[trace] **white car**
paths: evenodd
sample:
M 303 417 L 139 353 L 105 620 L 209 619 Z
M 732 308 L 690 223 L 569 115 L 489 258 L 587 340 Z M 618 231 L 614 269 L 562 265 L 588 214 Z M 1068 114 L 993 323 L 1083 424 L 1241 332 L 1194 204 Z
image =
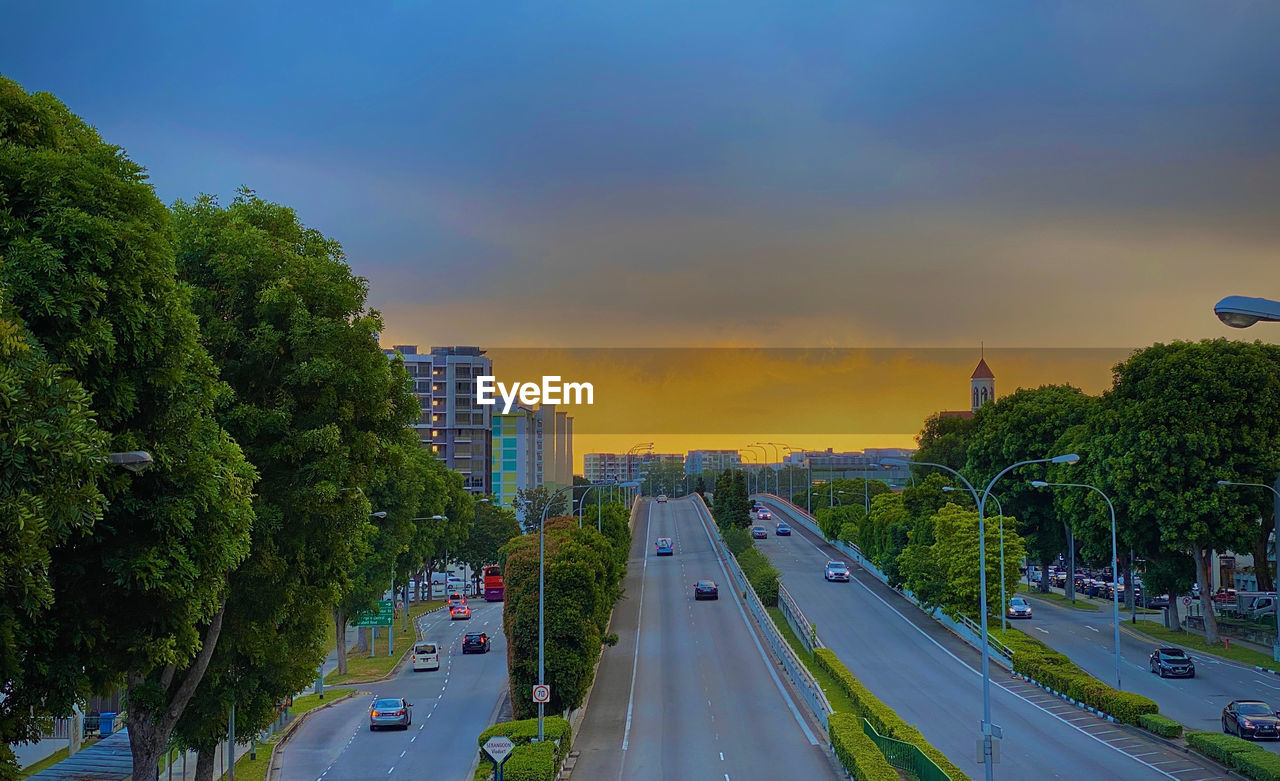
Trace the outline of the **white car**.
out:
M 832 560 L 827 562 L 824 571 L 824 578 L 829 582 L 850 582 L 850 573 L 846 564 L 842 561 L 836 561 Z
M 412 669 L 415 671 L 440 670 L 438 645 L 432 642 L 421 641 L 414 644 L 412 655 Z
M 1007 608 L 1007 616 L 1010 618 L 1032 618 L 1032 608 L 1028 601 L 1022 597 L 1016 596 L 1009 599 L 1009 604 Z
M 660 495 L 658 495 L 657 500 L 660 503 L 666 503 L 667 501 L 667 496 L 664 494 Z

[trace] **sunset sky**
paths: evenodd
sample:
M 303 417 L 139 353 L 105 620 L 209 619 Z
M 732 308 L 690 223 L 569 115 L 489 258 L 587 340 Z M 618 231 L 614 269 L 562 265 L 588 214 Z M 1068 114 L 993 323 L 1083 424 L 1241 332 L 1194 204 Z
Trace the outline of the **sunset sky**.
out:
M 807 403 L 783 354 L 768 353 L 747 381 L 700 361 L 686 362 L 671 397 L 624 359 L 597 361 L 592 369 L 611 390 L 596 409 L 579 412 L 578 432 L 623 447 L 664 434 L 669 449 L 783 438 L 773 427 L 839 447 L 907 440 L 932 410 L 965 407 L 968 375 L 984 341 L 1001 392 L 1052 380 L 1100 392 L 1125 349 L 1182 337 L 1280 338 L 1273 328 L 1232 331 L 1215 320 L 1211 305 L 1227 294 L 1280 297 L 1280 5 L 1273 2 L 980 3 L 660 2 L 501 5 L 394 0 L 364 4 L 314 2 L 303 13 L 254 3 L 10 3 L 2 70 L 28 89 L 51 91 L 147 168 L 165 202 L 210 191 L 228 200 L 240 184 L 297 209 L 304 221 L 341 241 L 386 318 L 385 343 L 522 347 L 896 348 L 913 361 L 813 368 Z M 1067 359 L 1042 348 L 1114 348 Z

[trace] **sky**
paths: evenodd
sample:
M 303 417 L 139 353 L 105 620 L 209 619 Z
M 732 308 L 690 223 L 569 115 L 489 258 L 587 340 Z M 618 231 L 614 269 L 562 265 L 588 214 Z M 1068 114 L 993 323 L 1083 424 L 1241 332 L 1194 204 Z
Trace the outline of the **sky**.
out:
M 1263 328 L 1232 332 L 1213 318 L 1212 305 L 1225 294 L 1280 297 L 1280 5 L 1273 2 L 806 2 L 452 3 L 400 0 L 356 4 L 8 2 L 0 72 L 34 91 L 50 91 L 146 167 L 165 202 L 209 191 L 228 201 L 241 184 L 296 209 L 304 222 L 341 241 L 386 322 L 385 343 L 518 347 L 965 348 L 1031 348 L 1132 348 L 1177 338 L 1270 338 Z M 1108 376 L 1111 357 L 1067 380 L 1084 387 Z M 948 365 L 931 386 L 957 382 L 961 406 L 968 377 Z

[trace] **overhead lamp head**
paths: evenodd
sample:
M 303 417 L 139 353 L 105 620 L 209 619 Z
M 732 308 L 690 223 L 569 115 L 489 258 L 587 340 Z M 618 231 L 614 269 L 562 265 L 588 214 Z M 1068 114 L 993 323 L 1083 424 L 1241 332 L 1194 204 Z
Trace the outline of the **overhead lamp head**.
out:
M 1029 483 L 1034 487 L 1041 488 L 1046 487 L 1050 484 L 1045 481 L 1041 480 L 1034 480 Z
M 151 453 L 144 451 L 128 451 L 108 454 L 108 461 L 114 465 L 122 466 L 133 473 L 141 472 L 153 464 Z
M 1073 453 L 1066 454 L 1057 456 L 1050 459 L 1050 463 L 1057 464 L 1074 464 L 1080 461 L 1080 455 Z
M 1280 302 L 1259 298 L 1239 296 L 1227 296 L 1214 306 L 1214 312 L 1223 323 L 1233 328 L 1247 328 L 1260 321 L 1271 322 L 1280 321 Z

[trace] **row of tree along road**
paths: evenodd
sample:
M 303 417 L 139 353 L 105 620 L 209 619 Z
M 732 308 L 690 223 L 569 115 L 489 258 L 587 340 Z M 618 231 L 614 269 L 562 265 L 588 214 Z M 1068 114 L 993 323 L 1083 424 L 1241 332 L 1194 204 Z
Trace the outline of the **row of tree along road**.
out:
M 199 750 L 202 769 L 211 770 L 212 749 L 226 734 L 233 701 L 237 735 L 250 735 L 273 720 L 277 703 L 308 685 L 325 655 L 324 627 L 335 622 L 338 650 L 345 653 L 345 618 L 371 607 L 391 584 L 423 579 L 448 550 L 453 558 L 487 564 L 518 529 L 509 511 L 474 503 L 459 477 L 422 449 L 409 427 L 422 414 L 402 361 L 387 359 L 376 342 L 383 320 L 367 306 L 368 282 L 352 273 L 339 243 L 300 223 L 294 211 L 243 191 L 227 206 L 205 195 L 167 207 L 158 200 L 142 168 L 49 94 L 27 94 L 15 81 L 0 80 L 0 537 L 0 779 L 16 774 L 10 743 L 37 738 L 39 716 L 64 713 L 89 694 L 123 686 L 136 777 L 145 777 L 172 743 Z M 133 474 L 111 466 L 108 453 L 147 451 L 154 466 Z

